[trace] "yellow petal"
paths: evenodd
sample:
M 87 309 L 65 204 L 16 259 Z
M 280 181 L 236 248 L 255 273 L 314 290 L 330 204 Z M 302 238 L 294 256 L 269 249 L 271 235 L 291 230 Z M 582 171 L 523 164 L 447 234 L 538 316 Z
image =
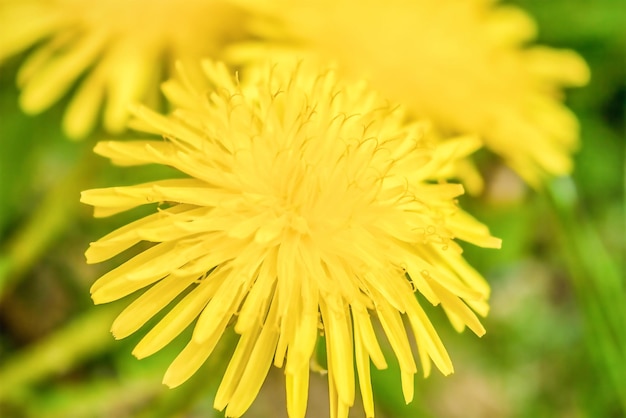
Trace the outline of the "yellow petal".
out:
M 116 339 L 122 339 L 137 331 L 149 320 L 171 302 L 196 280 L 197 276 L 178 277 L 174 276 L 168 276 L 153 286 L 134 301 L 120 313 L 112 325 L 111 330 Z

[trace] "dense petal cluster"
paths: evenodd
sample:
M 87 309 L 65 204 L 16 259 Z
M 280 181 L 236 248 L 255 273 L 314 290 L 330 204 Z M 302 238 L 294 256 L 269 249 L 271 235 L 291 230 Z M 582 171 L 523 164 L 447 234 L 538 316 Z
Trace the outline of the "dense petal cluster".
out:
M 141 107 L 135 113 L 143 130 L 162 135 L 162 139 L 99 142 L 95 151 L 120 165 L 163 164 L 180 170 L 187 178 L 163 180 L 139 185 L 89 190 L 82 193 L 82 201 L 95 207 L 95 216 L 107 216 L 149 203 L 159 203 L 156 213 L 129 224 L 92 243 L 86 254 L 89 264 L 104 261 L 145 240 L 154 245 L 98 279 L 91 290 L 95 303 L 107 303 L 149 286 L 116 320 L 111 331 L 120 339 L 138 330 L 153 316 L 168 306 L 169 311 L 139 343 L 133 353 L 141 358 L 158 351 L 195 321 L 192 339 L 168 369 L 163 382 L 176 387 L 193 375 L 210 354 L 231 322 L 240 338 L 215 399 L 215 407 L 236 418 L 243 414 L 254 400 L 271 365 L 285 368 L 289 417 L 304 417 L 306 409 L 310 363 L 317 341 L 325 342 L 332 417 L 346 417 L 355 399 L 355 365 L 366 414 L 374 416 L 369 362 L 380 368 L 387 367 L 375 330 L 379 325 L 398 359 L 402 373 L 402 386 L 407 403 L 412 399 L 416 365 L 404 322 L 411 326 L 425 376 L 430 372 L 431 360 L 445 375 L 453 371 L 449 356 L 416 297 L 417 292 L 434 305 L 440 304 L 458 331 L 467 326 L 480 336 L 485 332 L 475 313 L 487 314 L 488 284 L 463 260 L 456 238 L 484 247 L 499 247 L 501 241 L 490 236 L 486 227 L 458 208 L 454 199 L 464 191 L 460 185 L 427 181 L 442 165 L 441 157 L 430 140 L 427 123 L 406 123 L 402 111 L 383 100 L 363 84 L 343 84 L 331 70 L 312 72 L 301 65 L 264 67 L 245 72 L 245 79 L 234 78 L 225 66 L 206 61 L 203 66 L 207 82 L 202 86 L 190 81 L 182 69 L 180 80 L 166 83 L 163 88 L 175 110 L 167 117 Z M 182 293 L 184 297 L 172 307 L 168 305 Z
M 21 67 L 17 78 L 22 91 L 20 98 L 21 108 L 30 113 L 39 113 L 57 101 L 78 82 L 79 86 L 67 108 L 63 123 L 67 136 L 80 139 L 92 131 L 100 115 L 102 105 L 106 104 L 103 112 L 104 126 L 109 132 L 118 132 L 125 129 L 128 116 L 128 105 L 136 101 L 153 102 L 158 98 L 159 86 L 178 60 L 192 62 L 215 54 L 226 42 L 240 37 L 242 12 L 227 0 L 187 0 L 180 2 L 165 0 L 0 0 L 0 60 L 35 47 Z
M 535 38 L 535 24 L 527 14 L 515 7 L 499 5 L 494 0 L 387 0 L 285 0 L 266 2 L 249 2 L 268 18 L 267 22 L 256 25 L 257 33 L 284 49 L 285 45 L 320 56 L 323 60 L 335 60 L 344 71 L 358 77 L 366 77 L 387 96 L 404 104 L 415 115 L 431 119 L 440 127 L 449 132 L 478 134 L 484 139 L 486 146 L 503 157 L 530 185 L 538 186 L 547 175 L 561 175 L 569 173 L 572 167 L 571 152 L 577 148 L 578 126 L 576 118 L 561 102 L 563 87 L 583 85 L 588 81 L 589 73 L 584 61 L 574 52 L 527 45 Z M 474 179 L 471 186 L 476 189 L 481 185 Z M 267 52 L 267 41 L 259 44 Z

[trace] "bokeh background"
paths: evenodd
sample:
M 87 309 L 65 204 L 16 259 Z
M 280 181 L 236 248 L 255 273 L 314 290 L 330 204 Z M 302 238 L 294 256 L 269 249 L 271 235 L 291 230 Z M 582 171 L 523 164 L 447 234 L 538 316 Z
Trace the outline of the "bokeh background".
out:
M 466 248 L 467 258 L 492 284 L 492 311 L 484 323 L 488 333 L 480 339 L 469 333 L 456 334 L 438 309 L 429 310 L 454 361 L 456 373 L 449 377 L 417 378 L 415 402 L 406 406 L 401 396 L 399 372 L 392 363 L 389 370 L 372 372 L 378 412 L 380 417 L 485 418 L 516 417 L 617 418 L 626 416 L 626 304 L 624 261 L 626 235 L 624 193 L 626 70 L 626 6 L 622 0 L 570 1 L 516 0 L 535 17 L 540 27 L 540 43 L 575 49 L 587 60 L 593 75 L 588 87 L 569 92 L 567 102 L 577 114 L 582 124 L 582 146 L 575 158 L 577 167 L 572 177 L 556 179 L 543 191 L 530 190 L 494 157 L 484 152 L 478 157 L 488 184 L 482 196 L 462 199 L 461 205 L 491 227 L 493 234 L 505 240 L 501 251 Z M 14 74 L 23 57 L 17 56 L 0 66 L 0 416 L 4 418 L 103 417 L 221 417 L 210 406 L 231 349 L 228 336 L 207 365 L 186 384 L 172 391 L 159 384 L 163 373 L 182 345 L 184 337 L 152 357 L 138 362 L 130 353 L 141 335 L 116 342 L 107 330 L 124 303 L 93 307 L 89 294 L 90 283 L 121 260 L 87 267 L 83 255 L 88 243 L 136 216 L 137 212 L 94 221 L 89 208 L 78 203 L 81 189 L 141 182 L 165 175 L 162 168 L 119 169 L 90 152 L 98 135 L 77 143 L 64 138 L 59 123 L 66 101 L 36 117 L 24 115 L 18 108 Z M 281 370 L 273 369 L 257 401 L 246 417 L 285 417 Z M 329 411 L 324 376 L 313 375 L 308 417 L 326 417 Z M 357 401 L 350 417 L 363 417 Z

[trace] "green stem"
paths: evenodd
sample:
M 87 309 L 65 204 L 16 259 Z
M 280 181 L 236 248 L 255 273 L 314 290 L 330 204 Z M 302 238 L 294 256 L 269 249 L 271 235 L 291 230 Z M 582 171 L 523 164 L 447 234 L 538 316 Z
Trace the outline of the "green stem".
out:
M 165 390 L 157 378 L 151 377 L 128 379 L 120 379 L 116 377 L 104 378 L 100 376 L 91 380 L 82 380 L 78 383 L 72 382 L 60 384 L 48 389 L 44 395 L 35 396 L 26 400 L 21 416 L 43 418 L 82 417 L 91 417 L 96 416 L 107 417 L 120 416 L 120 411 L 126 411 L 123 416 L 132 416 L 132 412 L 142 405 L 153 400 Z
M 547 193 L 557 215 L 554 220 L 560 231 L 559 236 L 563 238 L 562 246 L 564 258 L 568 265 L 570 276 L 585 318 L 587 341 L 591 353 L 596 355 L 596 364 L 600 376 L 606 376 L 614 389 L 617 401 L 626 415 L 626 375 L 623 371 L 623 367 L 626 362 L 626 336 L 623 332 L 626 328 L 626 316 L 623 311 L 626 304 L 626 295 L 619 261 L 609 252 L 589 219 L 584 216 L 577 216 L 581 211 L 573 182 L 569 179 L 560 179 L 552 184 Z
M 74 221 L 79 205 L 79 194 L 89 180 L 89 175 L 94 172 L 94 166 L 97 162 L 90 148 L 84 151 L 80 160 L 55 187 L 51 188 L 38 208 L 32 213 L 26 225 L 19 230 L 6 245 L 0 256 L 0 298 L 10 292 L 19 282 L 33 265 L 55 241 L 64 230 Z
M 109 350 L 115 340 L 108 331 L 114 318 L 120 311 L 117 303 L 109 306 L 93 308 L 64 327 L 39 342 L 18 352 L 4 361 L 0 368 L 0 400 L 17 396 L 29 386 L 50 377 L 68 372 L 83 361 L 96 356 Z

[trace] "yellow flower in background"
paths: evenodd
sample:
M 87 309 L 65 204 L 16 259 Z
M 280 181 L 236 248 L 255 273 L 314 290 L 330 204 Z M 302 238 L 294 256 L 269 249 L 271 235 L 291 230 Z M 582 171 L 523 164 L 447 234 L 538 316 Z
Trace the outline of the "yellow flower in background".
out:
M 127 124 L 129 104 L 138 101 L 154 103 L 158 101 L 159 84 L 168 77 L 176 61 L 192 62 L 208 56 L 215 56 L 225 43 L 241 36 L 241 11 L 228 1 L 187 0 L 179 2 L 164 0 L 0 0 L 0 62 L 11 56 L 33 48 L 18 72 L 18 84 L 21 88 L 20 105 L 24 111 L 34 114 L 43 111 L 77 86 L 68 105 L 63 122 L 64 131 L 70 138 L 81 138 L 91 133 L 102 113 L 104 128 L 113 134 L 122 131 Z
M 404 322 L 405 318 L 413 332 L 424 375 L 429 375 L 432 361 L 445 375 L 454 371 L 449 356 L 416 296 L 417 292 L 432 304 L 440 304 L 458 331 L 467 326 L 479 336 L 485 332 L 476 314 L 487 314 L 489 289 L 483 278 L 463 260 L 457 238 L 485 247 L 498 248 L 501 241 L 490 236 L 487 228 L 459 208 L 454 199 L 463 193 L 462 185 L 430 182 L 454 152 L 435 149 L 426 122 L 406 123 L 401 108 L 391 106 L 363 83 L 342 83 L 333 70 L 315 71 L 303 65 L 266 65 L 248 69 L 235 79 L 224 65 L 204 61 L 205 84 L 189 80 L 182 66 L 179 80 L 166 83 L 163 90 L 175 109 L 169 117 L 138 107 L 134 125 L 163 139 L 100 142 L 94 150 L 119 165 L 163 164 L 180 170 L 186 177 L 130 186 L 83 191 L 82 202 L 95 206 L 95 216 L 109 216 L 144 204 L 159 203 L 155 213 L 129 224 L 92 243 L 86 254 L 88 263 L 102 262 L 145 240 L 155 244 L 97 280 L 91 290 L 95 303 L 108 303 L 147 287 L 116 319 L 111 330 L 117 339 L 134 333 L 159 311 L 170 310 L 138 344 L 133 353 L 141 359 L 161 349 L 195 321 L 192 338 L 168 369 L 163 382 L 172 388 L 185 382 L 211 354 L 229 323 L 240 337 L 215 398 L 214 407 L 232 417 L 242 416 L 255 398 L 272 364 L 285 368 L 288 416 L 305 417 L 310 367 L 317 340 L 326 344 L 331 416 L 345 418 L 355 399 L 355 368 L 367 417 L 374 415 L 369 361 L 379 368 L 387 367 L 374 328 L 379 324 L 400 364 L 404 397 L 411 402 L 417 369 Z M 471 138 L 456 138 L 461 149 Z M 178 295 L 185 295 L 177 304 L 169 306 Z
M 583 60 L 575 52 L 528 45 L 536 36 L 536 26 L 527 14 L 516 7 L 499 5 L 494 0 L 302 0 L 251 2 L 268 20 L 256 23 L 255 32 L 276 45 L 293 47 L 316 54 L 326 60 L 336 61 L 345 72 L 359 77 L 367 77 L 373 85 L 387 96 L 404 104 L 413 115 L 430 119 L 447 132 L 479 134 L 488 148 L 500 155 L 531 185 L 539 186 L 546 177 L 567 174 L 572 170 L 571 154 L 578 146 L 578 124 L 575 116 L 562 103 L 562 87 L 583 85 L 588 81 L 589 71 Z M 474 182 L 472 188 L 477 189 L 481 184 Z M 255 46 L 268 47 L 265 42 Z

